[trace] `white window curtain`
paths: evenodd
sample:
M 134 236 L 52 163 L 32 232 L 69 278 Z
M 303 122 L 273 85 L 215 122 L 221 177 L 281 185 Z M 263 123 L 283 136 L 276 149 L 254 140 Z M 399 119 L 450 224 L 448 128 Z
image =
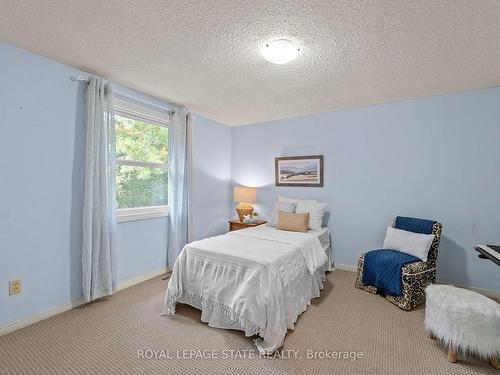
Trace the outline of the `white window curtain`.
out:
M 87 302 L 113 293 L 116 285 L 116 234 L 115 191 L 114 183 L 115 179 L 115 159 L 113 94 L 111 85 L 96 77 L 91 77 L 86 89 L 86 130 L 83 229 L 82 270 L 82 284 L 84 297 Z
M 169 155 L 168 196 L 169 218 L 167 261 L 167 266 L 172 267 L 180 252 L 187 242 L 188 224 L 188 141 L 188 135 L 189 117 L 184 108 L 176 108 L 172 116 L 171 126 L 169 132 Z

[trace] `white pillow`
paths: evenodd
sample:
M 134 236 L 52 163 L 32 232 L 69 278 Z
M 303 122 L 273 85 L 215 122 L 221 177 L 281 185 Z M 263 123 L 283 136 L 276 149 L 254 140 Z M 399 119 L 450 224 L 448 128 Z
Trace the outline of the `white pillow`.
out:
M 289 213 L 295 213 L 296 204 L 295 203 L 283 202 L 275 202 L 270 216 L 267 225 L 272 226 L 277 226 L 279 219 L 279 211 L 283 211 Z
M 316 230 L 320 230 L 322 226 L 324 211 L 328 203 L 319 203 L 315 201 L 305 201 L 301 200 L 303 201 L 298 201 L 295 213 L 309 213 L 309 229 Z
M 318 201 L 314 200 L 305 200 L 294 198 L 289 198 L 282 196 L 278 196 L 278 202 L 284 202 L 298 204 L 298 202 L 304 202 L 315 203 Z
M 383 249 L 394 249 L 410 255 L 412 255 L 426 262 L 427 260 L 428 253 L 434 238 L 434 234 L 423 234 L 397 229 L 390 226 L 387 229 L 383 245 Z

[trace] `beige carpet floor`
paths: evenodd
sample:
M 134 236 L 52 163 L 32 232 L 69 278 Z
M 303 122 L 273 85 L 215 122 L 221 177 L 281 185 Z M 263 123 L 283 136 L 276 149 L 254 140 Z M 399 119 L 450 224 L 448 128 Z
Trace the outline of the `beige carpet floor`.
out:
M 294 331 L 288 333 L 281 353 L 291 358 L 259 358 L 251 338 L 246 338 L 241 332 L 211 328 L 199 321 L 200 311 L 184 305 L 179 305 L 176 317 L 171 319 L 160 316 L 166 281 L 154 279 L 118 293 L 111 298 L 81 307 L 4 336 L 0 337 L 0 374 L 68 375 L 77 374 L 329 374 L 500 374 L 485 361 L 459 354 L 459 364 L 447 363 L 445 350 L 435 341 L 427 338 L 422 326 L 424 312 L 422 308 L 409 312 L 402 311 L 380 297 L 354 288 L 354 274 L 346 271 L 335 271 L 329 274 L 321 297 L 315 300 L 306 312 L 300 316 Z M 307 350 L 319 352 L 362 352 L 362 358 L 356 360 L 323 358 L 307 359 Z M 214 351 L 211 358 L 184 359 L 190 353 L 183 350 L 195 350 L 194 354 L 209 356 L 204 350 Z M 146 357 L 152 353 L 146 350 L 155 350 L 157 358 L 139 358 L 142 349 Z

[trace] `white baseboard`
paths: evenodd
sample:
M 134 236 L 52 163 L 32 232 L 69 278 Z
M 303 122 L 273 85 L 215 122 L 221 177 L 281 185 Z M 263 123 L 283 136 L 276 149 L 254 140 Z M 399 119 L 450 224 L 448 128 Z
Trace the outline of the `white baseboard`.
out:
M 455 286 L 461 288 L 476 292 L 490 298 L 495 300 L 500 301 L 500 292 L 493 290 L 485 289 L 481 288 L 471 287 L 455 284 L 450 284 Z M 439 282 L 439 281 L 436 283 L 440 284 L 444 284 L 448 285 L 449 283 L 443 282 Z
M 347 271 L 352 272 L 356 272 L 357 270 L 357 266 L 341 264 L 337 263 L 334 263 L 334 269 Z
M 38 322 L 80 306 L 85 303 L 85 299 L 81 299 L 63 304 L 34 315 L 28 317 L 12 323 L 6 325 L 0 326 L 0 336 L 1 336 L 28 326 Z
M 486 296 L 493 299 L 500 300 L 500 292 L 493 290 L 486 289 L 466 286 L 456 284 L 452 284 L 458 287 L 470 290 Z M 357 272 L 357 266 L 349 265 L 334 263 L 334 269 L 342 270 L 352 272 Z M 450 283 L 438 281 L 437 283 L 440 284 L 448 284 Z
M 170 271 L 168 267 L 164 267 L 160 269 L 134 278 L 127 281 L 122 282 L 117 285 L 117 289 L 116 290 L 117 292 L 133 286 L 148 280 L 162 275 Z
M 6 325 L 0 326 L 0 336 L 1 336 L 28 326 L 80 306 L 86 303 L 84 299 L 79 299 L 74 301 L 63 304 L 39 313 Z M 136 285 L 140 283 L 167 273 L 169 270 L 166 266 L 156 271 L 151 272 L 121 283 L 117 284 L 117 292 Z

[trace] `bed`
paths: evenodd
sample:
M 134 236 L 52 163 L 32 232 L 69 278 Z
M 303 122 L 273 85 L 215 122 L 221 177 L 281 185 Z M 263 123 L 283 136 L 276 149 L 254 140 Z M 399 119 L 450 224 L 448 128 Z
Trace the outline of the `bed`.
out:
M 245 331 L 245 336 L 257 336 L 255 343 L 260 353 L 269 354 L 282 346 L 287 329 L 293 329 L 299 315 L 306 310 L 312 298 L 319 297 L 325 278 L 325 272 L 331 270 L 330 242 L 328 229 L 303 233 L 278 230 L 273 227 L 263 225 L 257 227 L 240 230 L 190 243 L 186 245 L 175 262 L 167 289 L 163 315 L 174 317 L 176 303 L 188 304 L 202 311 L 201 320 L 212 327 Z

